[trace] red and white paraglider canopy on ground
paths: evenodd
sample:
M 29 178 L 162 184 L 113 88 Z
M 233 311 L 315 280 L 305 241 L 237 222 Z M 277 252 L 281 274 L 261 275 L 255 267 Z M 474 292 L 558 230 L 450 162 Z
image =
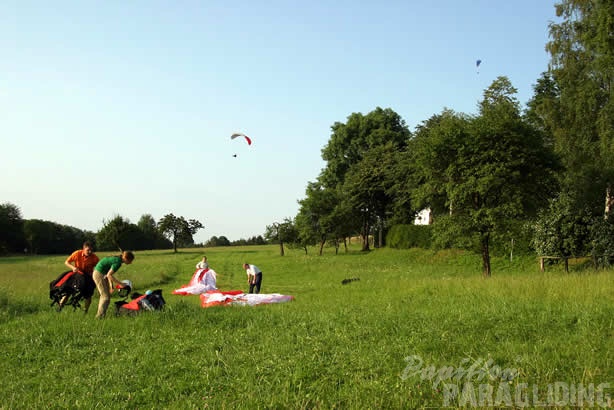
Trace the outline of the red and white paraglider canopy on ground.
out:
M 253 306 L 261 304 L 282 303 L 294 300 L 293 296 L 274 293 L 272 294 L 247 294 L 240 290 L 221 291 L 217 289 L 216 282 L 217 273 L 209 267 L 204 269 L 197 269 L 193 275 L 190 283 L 172 292 L 175 295 L 200 295 L 201 303 L 201 307 L 208 307 L 220 305 L 228 305 Z
M 193 275 L 189 284 L 185 285 L 180 288 L 173 291 L 172 293 L 176 295 L 192 295 L 201 294 L 208 291 L 217 290 L 216 282 L 217 274 L 213 269 L 209 268 L 197 269 Z
M 201 302 L 201 306 L 206 308 L 219 305 L 252 306 L 263 304 L 281 303 L 294 300 L 294 297 L 290 295 L 275 294 L 247 294 L 240 290 L 235 290 L 231 291 L 210 291 L 200 295 Z

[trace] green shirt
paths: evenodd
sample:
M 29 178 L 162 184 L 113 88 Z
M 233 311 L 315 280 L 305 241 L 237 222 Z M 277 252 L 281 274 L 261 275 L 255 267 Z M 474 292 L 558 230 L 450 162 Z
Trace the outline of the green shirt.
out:
M 105 275 L 112 269 L 115 273 L 119 270 L 122 264 L 122 260 L 121 256 L 108 256 L 110 257 L 105 257 L 100 260 L 95 267 L 95 270 Z

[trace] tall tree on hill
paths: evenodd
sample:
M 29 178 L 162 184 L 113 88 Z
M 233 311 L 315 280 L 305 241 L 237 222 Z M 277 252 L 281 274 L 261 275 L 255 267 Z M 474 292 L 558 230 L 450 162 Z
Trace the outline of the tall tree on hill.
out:
M 549 24 L 550 40 L 546 47 L 551 56 L 550 71 L 557 92 L 549 98 L 542 98 L 535 101 L 535 109 L 541 109 L 551 124 L 557 152 L 561 154 L 566 170 L 564 181 L 566 189 L 576 191 L 574 197 L 581 201 L 576 208 L 590 207 L 594 215 L 602 214 L 605 195 L 605 214 L 609 213 L 614 203 L 614 44 L 612 40 L 614 31 L 614 5 L 613 1 L 588 0 L 564 0 L 555 5 L 560 22 Z
M 193 244 L 193 236 L 199 229 L 203 229 L 205 227 L 197 220 L 193 219 L 187 220 L 182 216 L 178 217 L 171 213 L 164 216 L 158 223 L 158 230 L 165 236 L 171 239 L 175 254 L 179 243 L 185 246 Z
M 483 275 L 488 278 L 491 274 L 489 246 L 491 235 L 496 232 L 503 232 L 511 222 L 535 213 L 556 190 L 555 173 L 558 164 L 553 153 L 545 144 L 541 134 L 521 117 L 519 104 L 515 97 L 516 90 L 506 77 L 498 77 L 484 93 L 484 97 L 479 106 L 479 116 L 472 118 L 445 111 L 416 148 L 416 169 L 423 181 L 420 193 L 428 199 L 444 194 L 450 211 L 450 217 L 444 218 L 446 229 L 442 235 L 451 234 L 476 238 L 482 257 Z

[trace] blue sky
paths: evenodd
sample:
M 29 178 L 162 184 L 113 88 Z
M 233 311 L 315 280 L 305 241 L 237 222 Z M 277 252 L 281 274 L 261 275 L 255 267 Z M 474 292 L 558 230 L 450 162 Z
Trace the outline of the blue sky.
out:
M 19 206 L 25 219 L 43 219 L 94 231 L 101 229 L 103 221 L 119 214 L 136 223 L 142 214 L 152 214 L 156 220 L 169 213 L 199 220 L 206 226 L 194 237 L 198 243 L 220 234 L 234 240 L 264 233 L 266 225 L 295 215 L 308 182 L 315 180 L 324 166 L 320 153 L 330 137 L 330 126 L 356 112 L 368 113 L 376 107 L 391 108 L 402 116 L 411 129 L 445 107 L 464 113 L 474 113 L 483 92 L 497 76 L 507 75 L 518 90 L 518 100 L 524 104 L 532 96 L 532 86 L 547 66 L 548 23 L 555 19 L 554 2 L 534 0 L 500 1 L 310 1 L 47 1 L 7 0 L 0 5 L 0 199 Z M 244 132 L 253 139 L 252 146 L 229 138 L 233 132 Z M 474 64 L 481 58 L 479 74 Z

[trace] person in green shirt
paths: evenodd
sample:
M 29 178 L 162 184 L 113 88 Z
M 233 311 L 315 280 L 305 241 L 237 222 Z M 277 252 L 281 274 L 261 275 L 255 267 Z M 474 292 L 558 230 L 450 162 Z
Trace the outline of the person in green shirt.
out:
M 103 318 L 105 315 L 110 302 L 110 296 L 113 290 L 114 284 L 121 288 L 124 286 L 114 275 L 120 268 L 122 264 L 131 264 L 134 259 L 134 254 L 129 251 L 123 251 L 121 255 L 105 257 L 100 260 L 94 268 L 93 279 L 100 294 L 100 298 L 96 318 Z

